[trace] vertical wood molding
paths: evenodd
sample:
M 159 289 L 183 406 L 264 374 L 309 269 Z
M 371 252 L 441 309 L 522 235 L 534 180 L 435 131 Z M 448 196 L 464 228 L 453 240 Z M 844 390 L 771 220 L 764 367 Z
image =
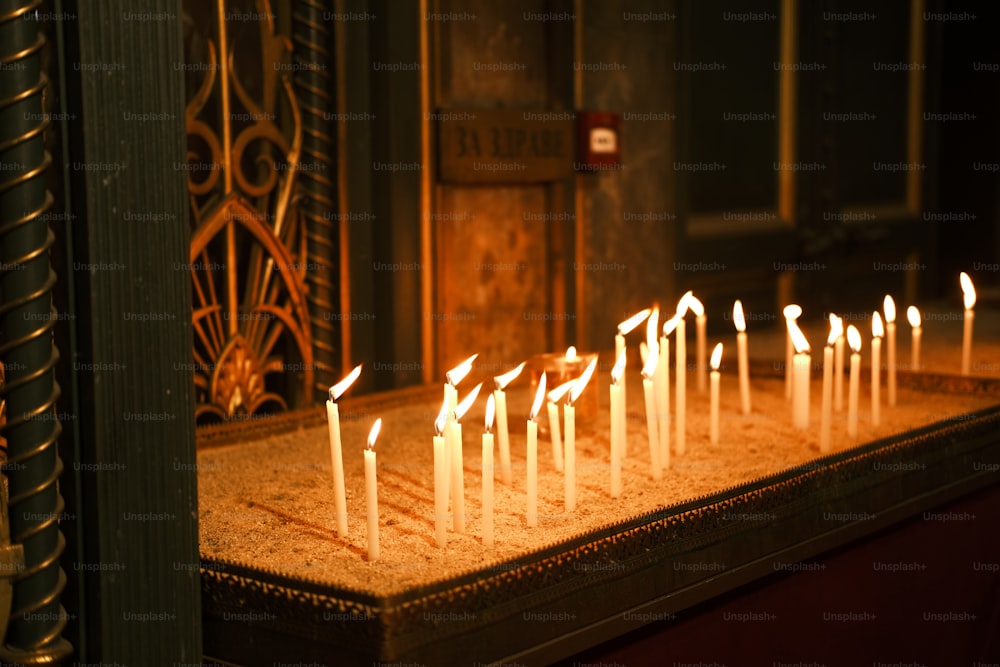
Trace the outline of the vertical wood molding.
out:
M 438 373 L 435 349 L 434 322 L 428 315 L 434 311 L 434 268 L 433 247 L 434 239 L 432 219 L 434 208 L 435 153 L 432 147 L 432 128 L 431 113 L 433 109 L 432 88 L 431 81 L 436 72 L 430 53 L 430 26 L 427 17 L 429 9 L 429 0 L 420 0 L 418 23 L 419 27 L 420 97 L 420 160 L 422 168 L 420 174 L 420 272 L 421 348 L 422 378 L 423 383 L 430 383 Z
M 790 164 L 797 161 L 797 149 L 796 145 L 798 108 L 798 73 L 786 67 L 780 74 L 778 114 L 779 130 L 779 161 L 785 164 Z M 798 3 L 794 0 L 782 0 L 781 5 L 780 51 L 782 64 L 798 63 L 799 53 L 798 37 L 799 31 Z M 778 194 L 778 218 L 793 226 L 797 224 L 796 195 L 796 184 L 797 172 L 789 169 L 779 170 Z
M 78 348 L 72 358 L 79 388 L 80 461 L 74 466 L 83 501 L 76 514 L 83 525 L 79 575 L 86 594 L 87 650 L 80 661 L 125 664 L 174 664 L 201 661 L 201 640 L 192 346 L 192 318 L 185 132 L 185 97 L 180 0 L 110 0 L 81 6 L 67 34 L 71 54 L 64 63 L 69 101 L 80 122 L 69 124 L 72 198 L 78 222 L 73 243 L 77 302 L 75 306 Z M 159 222 L 142 221 L 140 214 L 157 214 Z
M 923 121 L 925 71 L 915 67 L 908 72 L 907 137 L 907 160 L 911 163 L 923 162 L 924 152 L 923 148 L 925 125 Z M 909 58 L 910 63 L 925 63 L 927 54 L 925 42 L 924 0 L 911 0 L 911 8 Z M 907 172 L 906 197 L 906 207 L 909 214 L 918 218 L 921 214 L 923 182 L 924 172 L 914 169 Z

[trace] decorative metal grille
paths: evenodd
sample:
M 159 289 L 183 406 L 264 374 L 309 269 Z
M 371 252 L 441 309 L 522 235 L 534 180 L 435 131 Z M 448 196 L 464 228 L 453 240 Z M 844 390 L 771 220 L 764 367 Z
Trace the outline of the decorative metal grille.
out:
M 250 10 L 219 0 L 212 6 L 185 2 L 186 72 L 189 91 L 186 118 L 189 149 L 188 170 L 192 226 L 190 265 L 194 294 L 194 364 L 197 399 L 196 416 L 199 422 L 236 419 L 308 405 L 315 385 L 313 318 L 307 296 L 315 267 L 306 244 L 318 246 L 310 221 L 323 217 L 314 209 L 328 195 L 312 193 L 319 178 L 305 176 L 304 167 L 311 173 L 325 170 L 328 154 L 319 149 L 318 161 L 303 163 L 303 116 L 292 73 L 310 70 L 300 57 L 293 60 L 293 42 L 276 30 L 277 19 L 268 0 L 257 0 Z M 306 104 L 307 115 L 315 115 L 314 103 Z M 330 267 L 323 263 L 324 275 L 329 275 Z

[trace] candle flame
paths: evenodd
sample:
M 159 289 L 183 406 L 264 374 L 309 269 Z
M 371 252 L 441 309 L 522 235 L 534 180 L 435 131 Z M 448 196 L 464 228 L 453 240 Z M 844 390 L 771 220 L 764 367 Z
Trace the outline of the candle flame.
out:
M 625 368 L 627 355 L 624 350 L 619 355 L 611 371 L 611 380 L 613 384 L 618 385 L 620 382 Z
M 688 306 L 691 311 L 698 317 L 704 316 L 705 312 L 704 306 L 700 300 L 696 297 L 691 294 L 688 299 Z
M 434 422 L 435 432 L 436 436 L 441 436 L 443 434 L 447 421 L 447 411 L 448 403 L 446 399 L 442 405 L 441 409 Z
M 490 394 L 487 399 L 485 418 L 485 430 L 487 433 L 492 431 L 495 414 L 495 399 L 493 394 Z
M 658 346 L 653 347 L 648 347 L 647 354 L 642 371 L 642 376 L 647 379 L 651 379 L 654 375 L 658 362 L 659 357 L 658 350 Z
M 916 307 L 911 305 L 907 310 L 907 318 L 909 323 L 911 327 L 916 328 L 921 327 L 921 316 L 920 312 Z
M 835 315 L 831 314 L 829 319 L 830 325 L 830 329 L 827 340 L 827 345 L 830 346 L 834 345 L 838 339 L 842 336 L 843 330 L 842 321 Z
M 367 450 L 373 450 L 375 445 L 376 440 L 380 432 L 382 423 L 382 418 L 378 418 L 373 425 L 368 436 L 367 443 Z
M 828 317 L 831 328 L 831 334 L 836 334 L 833 338 L 834 342 L 838 339 L 844 336 L 844 327 L 842 318 L 831 312 Z
M 679 318 L 683 318 L 686 314 L 689 307 L 689 301 L 693 296 L 693 292 L 689 290 L 683 295 L 678 302 L 676 309 L 676 316 Z
M 738 298 L 734 303 L 733 312 L 733 321 L 738 332 L 745 332 L 746 328 L 746 322 L 743 307 L 741 302 Z
M 529 414 L 529 419 L 534 422 L 540 409 L 545 396 L 546 386 L 546 374 L 543 372 L 539 380 L 538 388 Z
M 802 313 L 802 308 L 797 304 L 791 304 L 784 307 L 783 312 L 785 319 L 789 321 L 793 321 L 800 317 Z
M 556 403 L 560 400 L 567 394 L 574 384 L 576 380 L 570 380 L 549 391 L 547 395 L 547 399 L 549 402 Z
M 723 345 L 720 341 L 715 347 L 710 358 L 710 366 L 713 371 L 718 371 L 721 361 L 722 354 L 723 350 Z
M 505 389 L 508 384 L 518 377 L 525 367 L 527 362 L 522 362 L 518 366 L 505 374 L 499 376 L 495 376 L 494 378 L 496 389 L 501 390 Z
M 647 308 L 636 313 L 618 324 L 618 333 L 623 336 L 629 333 L 645 320 L 651 313 L 651 308 Z
M 452 369 L 446 372 L 446 381 L 453 386 L 457 386 L 467 375 L 471 371 L 473 363 L 478 356 L 478 353 L 472 355 Z
M 860 353 L 862 345 L 862 339 L 859 331 L 853 324 L 848 326 L 847 331 L 847 337 L 849 345 L 854 353 Z
M 454 415 L 455 421 L 459 421 L 461 418 L 468 410 L 474 402 L 478 395 L 482 386 L 481 382 L 457 405 L 454 411 Z
M 588 383 L 596 368 L 597 360 L 595 357 L 588 365 L 580 376 L 572 386 L 568 400 L 569 404 L 574 404 Z
M 891 295 L 886 295 L 884 298 L 883 310 L 885 317 L 885 323 L 894 323 L 896 319 L 896 308 L 895 303 Z
M 647 320 L 646 341 L 649 350 L 653 350 L 657 345 L 657 339 L 659 324 L 659 307 L 655 306 Z
M 788 320 L 787 324 L 789 333 L 791 337 L 796 353 L 800 354 L 804 353 L 808 353 L 811 349 L 807 339 L 797 324 L 794 320 Z
M 963 271 L 960 274 L 960 282 L 963 293 L 965 309 L 970 310 L 974 307 L 977 298 L 975 289 L 971 279 L 967 273 Z
M 577 352 L 576 347 L 571 345 L 567 349 L 565 353 L 565 359 L 568 361 L 575 361 L 577 357 Z
M 662 333 L 664 337 L 666 337 L 673 333 L 680 319 L 679 315 L 676 314 L 664 322 L 662 329 Z
M 884 328 L 882 319 L 880 314 L 877 310 L 873 312 L 872 327 L 872 333 L 873 337 L 880 337 L 884 336 Z
M 346 376 L 338 383 L 330 387 L 329 392 L 329 401 L 337 401 L 342 394 L 354 383 L 361 373 L 362 364 L 359 364 Z

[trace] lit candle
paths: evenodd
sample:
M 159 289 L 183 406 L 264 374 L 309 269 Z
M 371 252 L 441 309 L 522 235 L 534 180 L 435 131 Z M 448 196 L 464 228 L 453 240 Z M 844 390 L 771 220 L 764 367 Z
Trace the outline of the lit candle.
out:
M 824 351 L 822 395 L 821 404 L 820 453 L 825 453 L 830 450 L 831 440 L 832 404 L 833 388 L 833 376 L 835 365 L 834 347 L 837 341 L 842 339 L 841 322 L 836 316 L 831 316 L 830 323 L 830 331 Z
M 576 502 L 575 433 L 575 403 L 586 386 L 596 368 L 597 360 L 596 357 L 587 367 L 578 379 L 573 383 L 568 395 L 564 409 L 565 431 L 565 469 L 564 473 L 565 487 L 565 511 L 570 512 L 575 512 Z
M 741 301 L 738 299 L 734 302 L 733 319 L 737 332 L 738 374 L 741 402 L 741 410 L 744 415 L 750 414 L 751 408 L 749 377 L 748 345 L 744 312 Z
M 374 446 L 381 427 L 382 419 L 378 418 L 375 422 L 368 436 L 367 447 L 364 453 L 366 491 L 368 546 L 368 558 L 370 562 L 376 562 L 380 556 L 378 515 L 378 499 L 376 469 L 376 457 Z
M 963 342 L 962 352 L 961 371 L 963 375 L 969 375 L 971 371 L 971 362 L 974 313 L 973 309 L 977 299 L 976 292 L 971 279 L 966 272 L 960 272 L 960 282 L 963 293 L 964 304 L 965 308 L 964 315 Z
M 885 316 L 887 369 L 887 401 L 890 406 L 896 406 L 897 382 L 897 359 L 896 336 L 896 309 L 894 301 L 890 295 L 885 295 L 883 310 Z
M 849 325 L 847 329 L 847 339 L 852 351 L 850 362 L 847 433 L 852 438 L 858 438 L 858 414 L 861 352 L 862 341 L 859 331 L 854 325 Z
M 834 344 L 833 387 L 833 408 L 835 412 L 843 412 L 844 362 L 844 357 L 845 337 L 842 318 L 836 315 L 831 313 L 829 319 L 831 326 L 837 330 L 838 336 Z
M 616 498 L 621 495 L 621 474 L 623 441 L 626 436 L 625 431 L 625 413 L 624 404 L 622 399 L 621 382 L 625 365 L 626 357 L 624 350 L 618 357 L 611 371 L 610 398 L 611 435 L 610 456 L 610 489 L 611 497 Z
M 714 444 L 718 443 L 719 437 L 719 401 L 720 379 L 719 367 L 723 350 L 723 345 L 720 341 L 715 347 L 711 356 L 710 391 L 710 442 Z
M 362 365 L 358 364 L 347 376 L 334 386 L 330 387 L 326 404 L 328 421 L 328 436 L 330 445 L 334 487 L 334 498 L 335 516 L 338 537 L 346 537 L 348 530 L 346 503 L 346 495 L 339 416 L 339 408 L 336 402 L 360 375 Z
M 676 328 L 679 319 L 676 314 L 664 323 L 659 348 L 660 354 L 656 371 L 656 379 L 662 378 L 659 386 L 655 387 L 658 405 L 659 433 L 658 432 L 659 455 L 661 467 L 666 470 L 670 468 L 670 373 L 669 362 L 670 343 L 669 336 Z
M 564 468 L 563 455 L 563 450 L 560 421 L 559 416 L 559 402 L 567 393 L 573 385 L 574 380 L 570 380 L 548 392 L 547 397 L 547 409 L 554 463 L 556 471 L 563 472 Z
M 615 340 L 615 359 L 623 352 L 626 352 L 626 343 L 625 336 L 645 321 L 652 312 L 651 308 L 646 308 L 634 314 L 617 325 L 617 334 Z M 627 411 L 626 390 L 626 382 L 622 382 L 622 399 Z M 623 456 L 627 456 L 628 441 L 623 442 Z
M 436 545 L 440 548 L 445 548 L 447 541 L 447 511 L 449 491 L 450 455 L 446 440 L 443 435 L 448 424 L 448 417 L 447 404 L 445 403 L 434 423 L 435 435 L 433 439 L 434 453 L 434 469 L 435 527 Z
M 698 391 L 703 393 L 707 390 L 708 368 L 706 333 L 707 319 L 703 305 L 701 301 L 692 295 L 689 299 L 688 305 L 691 311 L 695 313 L 696 319 L 696 365 L 697 387 Z
M 791 331 L 791 327 L 802 313 L 801 307 L 796 304 L 790 304 L 783 309 L 783 314 L 786 321 L 786 351 L 785 374 L 785 391 L 787 400 L 792 400 L 792 366 L 794 350 Z
M 685 318 L 688 308 L 688 299 L 692 297 L 692 293 L 688 290 L 679 300 L 675 314 L 676 328 L 675 340 L 676 344 L 676 364 L 675 415 L 676 451 L 677 455 L 684 455 L 686 448 L 686 330 Z
M 457 386 L 467 375 L 471 371 L 473 363 L 479 354 L 473 354 L 454 368 L 446 372 L 446 382 L 444 388 L 444 395 L 448 410 L 448 419 L 451 420 L 451 414 L 454 410 L 457 404 Z
M 523 362 L 507 373 L 494 378 L 495 384 L 495 389 L 493 394 L 495 402 L 497 430 L 497 437 L 499 448 L 501 476 L 503 483 L 510 485 L 512 481 L 512 477 L 509 436 L 507 418 L 506 399 L 504 390 L 508 384 L 518 377 L 527 363 Z
M 877 427 L 880 423 L 880 381 L 881 359 L 881 345 L 884 332 L 883 324 L 881 316 L 878 311 L 874 311 L 872 322 L 872 350 L 871 373 L 871 402 L 872 424 Z
M 647 358 L 647 362 L 642 371 L 642 379 L 647 422 L 648 442 L 650 457 L 651 472 L 654 479 L 658 480 L 662 478 L 662 470 L 659 459 L 659 447 L 657 437 L 656 406 L 655 393 L 653 381 L 658 359 L 657 349 L 651 349 Z
M 919 310 L 914 306 L 909 306 L 907 310 L 907 318 L 911 328 L 911 370 L 915 372 L 920 370 L 920 350 L 922 334 L 921 321 L 921 316 Z
M 796 428 L 804 430 L 809 428 L 810 410 L 809 398 L 810 390 L 810 367 L 811 363 L 810 348 L 807 340 L 796 322 L 793 320 L 788 322 L 788 330 L 791 336 L 795 350 L 792 363 L 793 367 L 793 392 L 792 403 L 793 423 Z
M 483 518 L 482 537 L 484 546 L 492 549 L 494 542 L 494 485 L 493 456 L 494 437 L 492 432 L 495 410 L 495 396 L 491 394 L 487 400 L 485 419 L 485 428 L 482 438 L 482 512 Z
M 448 433 L 451 437 L 451 466 L 452 475 L 451 484 L 453 519 L 453 530 L 458 533 L 464 533 L 465 526 L 464 477 L 463 454 L 463 439 L 460 419 L 473 404 L 482 386 L 481 382 L 459 403 L 453 411 Z
M 537 498 L 537 439 L 538 427 L 536 419 L 545 396 L 546 382 L 546 374 L 543 372 L 539 380 L 538 388 L 531 409 L 527 423 L 526 478 L 527 489 L 526 520 L 528 527 L 536 527 L 538 523 Z

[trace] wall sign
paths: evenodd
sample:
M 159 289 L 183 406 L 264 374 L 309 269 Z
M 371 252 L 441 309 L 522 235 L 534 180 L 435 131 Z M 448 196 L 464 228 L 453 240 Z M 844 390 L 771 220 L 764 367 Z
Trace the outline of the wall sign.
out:
M 572 111 L 503 109 L 469 109 L 465 110 L 440 110 L 432 115 L 437 122 L 439 166 L 439 180 L 446 183 L 493 184 L 533 183 L 561 180 L 573 175 L 574 143 L 574 115 Z

